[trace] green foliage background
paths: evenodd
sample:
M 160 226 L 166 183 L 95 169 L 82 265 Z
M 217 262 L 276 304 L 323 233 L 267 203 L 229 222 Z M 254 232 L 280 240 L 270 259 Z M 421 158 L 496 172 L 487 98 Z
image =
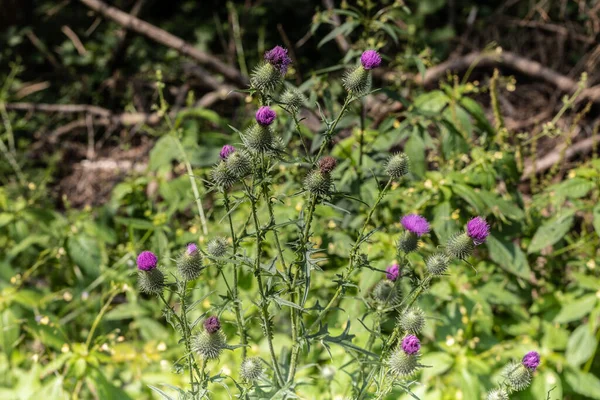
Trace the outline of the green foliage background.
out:
M 268 2 L 249 8 L 240 3 L 182 1 L 149 6 L 140 17 L 210 52 L 223 54 L 222 40 L 229 37 L 227 19 L 236 14 L 243 29 L 244 62 L 251 68 L 264 50 L 281 41 L 276 24 L 281 21 L 293 43 L 311 31 L 313 35 L 297 52 L 298 61 L 290 75 L 301 73 L 310 103 L 320 102 L 329 116 L 343 103 L 343 90 L 335 78 L 365 47 L 381 49 L 387 65 L 401 77 L 382 84 L 382 93 L 402 104 L 402 108 L 374 124 L 358 103 L 340 123 L 342 133 L 332 153 L 341 163 L 334 176 L 337 190 L 349 194 L 330 207 L 316 208 L 322 223 L 314 226 L 326 261 L 314 276 L 314 294 L 332 291 L 332 278 L 344 264 L 367 207 L 350 196 L 371 205 L 377 193 L 376 175 L 390 151 L 403 148 L 413 161 L 413 174 L 384 199 L 374 218 L 382 228 L 364 249 L 377 269 L 384 270 L 395 258 L 394 241 L 400 231 L 399 217 L 415 211 L 432 220 L 433 234 L 423 245 L 426 254 L 461 228 L 470 215 L 482 215 L 492 222 L 493 232 L 485 247 L 479 248 L 473 270 L 459 263 L 422 298 L 421 305 L 431 317 L 424 339 L 423 364 L 432 365 L 419 376 L 412 390 L 422 399 L 480 399 L 492 385 L 505 362 L 535 348 L 543 358 L 532 387 L 518 399 L 600 399 L 598 344 L 600 337 L 600 238 L 600 161 L 592 156 L 571 170 L 523 186 L 521 179 L 524 158 L 535 153 L 530 134 L 510 132 L 488 112 L 489 82 L 477 84 L 451 79 L 430 91 L 415 85 L 409 73 L 417 75 L 449 55 L 472 7 L 450 8 L 457 23 L 442 22 L 450 6 L 445 0 L 342 3 L 339 27 L 332 30 L 331 13 L 319 10 L 321 2 L 298 1 Z M 136 291 L 135 255 L 145 248 L 155 249 L 167 266 L 186 243 L 229 234 L 220 219 L 224 212 L 211 193 L 202 193 L 210 234 L 204 235 L 195 212 L 193 195 L 176 145 L 163 124 L 116 132 L 107 139 L 105 157 L 150 142 L 146 170 L 125 174 L 104 199 L 73 208 L 66 192 L 56 189 L 77 157 L 77 146 L 85 146 L 85 134 L 70 136 L 54 147 L 35 148 L 43 135 L 69 121 L 69 116 L 3 111 L 2 139 L 8 145 L 12 135 L 22 180 L 4 156 L 0 163 L 0 399 L 66 398 L 76 391 L 84 398 L 136 399 L 153 398 L 148 385 L 178 384 L 186 380 L 171 369 L 182 350 L 161 316 L 160 304 Z M 4 85 L 0 94 L 2 104 L 16 101 L 89 104 L 129 111 L 156 103 L 155 70 L 161 69 L 167 88 L 182 85 L 185 61 L 178 53 L 134 34 L 123 54 L 114 55 L 121 27 L 102 19 L 94 30 L 86 35 L 94 19 L 82 4 L 41 1 L 7 16 L 1 38 L 0 62 Z M 182 144 L 201 184 L 223 144 L 240 140 L 228 126 L 246 127 L 254 105 L 232 102 L 178 115 Z M 349 383 L 342 369 L 347 351 L 332 339 L 331 358 L 316 358 L 299 374 L 312 382 L 301 394 L 302 398 L 342 398 Z M 282 206 L 277 208 L 278 220 L 296 219 L 304 204 L 292 191 L 306 171 L 301 165 L 284 165 L 273 178 Z M 345 322 L 352 325 L 355 344 L 364 344 L 368 332 L 358 320 L 361 313 L 338 312 L 328 321 L 335 334 L 342 334 Z M 318 147 L 320 136 L 307 128 L 301 138 L 293 134 L 293 121 L 282 118 L 278 126 L 292 152 L 302 151 L 301 139 Z M 364 270 L 357 290 L 341 304 L 345 310 L 360 310 L 361 297 L 381 276 Z M 215 272 L 197 284 L 198 316 L 212 304 L 206 295 L 221 288 Z M 224 375 L 237 375 L 238 354 L 229 351 L 218 363 Z M 67 24 L 83 41 L 88 54 L 81 55 L 60 29 Z M 478 33 L 498 7 L 486 2 L 473 29 Z M 51 82 L 50 87 L 20 99 L 18 92 L 30 82 Z M 333 38 L 342 32 L 352 45 L 348 54 L 340 54 Z M 580 103 L 565 102 L 565 118 L 583 111 Z M 530 10 L 520 2 L 505 14 L 520 18 Z M 577 19 L 579 10 L 574 2 L 566 2 L 566 18 Z M 223 380 L 214 384 L 215 398 L 228 398 Z M 544 132 L 564 138 L 571 134 L 554 124 Z M 290 348 L 287 335 L 275 338 L 279 352 Z M 585 50 L 572 46 L 568 55 L 575 60 Z M 245 291 L 253 290 L 249 275 L 240 281 Z M 240 205 L 237 224 L 250 212 Z M 264 351 L 265 342 L 257 335 L 252 341 Z M 231 322 L 224 328 L 231 338 L 236 332 Z M 32 44 L 31 32 L 41 39 L 42 47 Z M 130 2 L 114 2 L 115 6 L 128 9 Z M 412 262 L 421 269 L 424 261 L 416 256 Z M 284 238 L 292 239 L 293 231 L 281 230 Z M 243 69 L 238 58 L 228 61 Z M 550 7 L 552 17 L 561 11 Z

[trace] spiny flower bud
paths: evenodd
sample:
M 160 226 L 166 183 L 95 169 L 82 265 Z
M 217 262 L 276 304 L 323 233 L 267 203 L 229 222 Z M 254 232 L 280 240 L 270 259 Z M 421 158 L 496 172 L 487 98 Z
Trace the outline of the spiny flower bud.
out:
M 253 381 L 257 379 L 262 375 L 263 371 L 263 365 L 260 359 L 256 357 L 251 357 L 243 360 L 241 364 L 240 371 L 240 377 L 244 380 L 249 381 Z
M 201 332 L 194 337 L 192 345 L 194 350 L 203 358 L 208 360 L 220 358 L 219 357 L 226 346 L 226 337 L 220 329 L 212 334 L 205 330 Z
M 149 251 L 143 251 L 138 255 L 137 260 L 137 264 L 138 270 L 144 271 L 148 271 L 156 268 L 158 260 L 155 254 Z
M 386 279 L 378 282 L 373 288 L 371 294 L 372 298 L 378 303 L 382 305 L 393 305 L 397 303 L 400 299 L 400 294 L 395 285 L 392 281 Z
M 318 196 L 325 196 L 329 194 L 331 190 L 332 182 L 331 177 L 329 173 L 323 173 L 319 170 L 312 170 L 307 176 L 304 181 L 304 188 L 311 193 Z
M 400 178 L 408 173 L 410 169 L 410 163 L 409 158 L 406 154 L 402 153 L 398 153 L 391 156 L 388 160 L 385 169 L 386 173 L 392 178 L 396 179 Z
M 208 243 L 207 248 L 207 253 L 212 256 L 217 258 L 222 257 L 226 254 L 228 246 L 227 239 L 222 237 L 218 237 L 213 239 Z
M 184 280 L 195 280 L 201 274 L 203 267 L 203 257 L 195 243 L 188 244 L 186 249 L 177 260 L 176 265 L 178 271 L 181 276 Z
M 139 290 L 144 293 L 151 294 L 158 294 L 163 292 L 164 286 L 164 274 L 157 268 L 149 270 L 138 270 L 138 280 Z
M 472 239 L 464 232 L 460 232 L 450 237 L 446 245 L 446 250 L 449 255 L 458 259 L 463 260 L 469 257 L 472 253 L 474 249 L 474 245 Z
M 253 88 L 266 93 L 272 92 L 275 89 L 280 85 L 286 73 L 291 60 L 287 54 L 287 50 L 279 46 L 277 46 L 264 54 L 265 62 L 257 66 L 252 72 L 250 81 Z
M 284 75 L 287 73 L 288 68 L 292 61 L 288 54 L 288 50 L 280 46 L 275 46 L 274 48 L 266 52 L 264 56 L 265 61 L 277 69 L 278 69 L 281 74 Z
M 342 79 L 343 86 L 349 93 L 357 97 L 363 96 L 369 92 L 371 88 L 372 82 L 372 77 L 370 72 L 361 65 L 351 70 L 347 71 Z
M 294 88 L 287 88 L 281 97 L 281 103 L 285 104 L 288 109 L 293 112 L 297 112 L 307 101 L 305 96 L 298 89 Z
M 263 106 L 259 108 L 259 109 L 256 113 L 255 118 L 257 123 L 263 126 L 268 126 L 272 124 L 276 117 L 276 114 L 274 110 L 267 106 Z
M 236 150 L 234 146 L 228 144 L 223 146 L 220 152 L 220 157 L 222 160 L 226 160 L 229 156 L 235 152 Z
M 223 189 L 226 189 L 230 187 L 235 183 L 236 179 L 234 175 L 230 171 L 227 167 L 227 162 L 220 162 L 212 169 L 211 173 L 212 179 L 215 185 Z
M 242 136 L 242 139 L 247 148 L 252 151 L 258 153 L 262 153 L 270 151 L 274 148 L 274 140 L 272 131 L 268 125 L 262 125 L 257 123 L 249 128 Z
M 251 173 L 252 166 L 250 159 L 247 153 L 243 151 L 239 152 L 239 151 L 229 155 L 226 161 L 226 167 L 229 173 L 234 177 L 238 179 L 242 179 Z
M 533 371 L 520 363 L 510 362 L 505 368 L 503 375 L 507 378 L 510 388 L 515 391 L 520 391 L 525 389 L 530 386 L 532 379 L 533 375 Z
M 330 156 L 325 156 L 318 161 L 318 167 L 322 174 L 330 173 L 334 170 L 337 164 L 337 160 L 334 158 Z
M 407 254 L 417 249 L 419 245 L 419 237 L 414 233 L 409 231 L 405 231 L 399 239 L 397 244 L 397 248 L 398 252 L 402 252 Z
M 221 325 L 219 320 L 217 316 L 212 316 L 208 318 L 203 322 L 204 327 L 209 334 L 213 334 L 215 333 L 221 329 Z
M 508 392 L 504 389 L 495 389 L 487 393 L 487 395 L 486 400 L 509 400 L 509 396 Z
M 476 246 L 484 243 L 486 239 L 490 232 L 490 227 L 488 223 L 481 217 L 475 217 L 470 220 L 467 224 L 467 234 L 473 241 Z
M 404 350 L 402 344 L 394 350 L 390 356 L 387 363 L 389 367 L 392 374 L 402 377 L 407 377 L 413 375 L 418 369 L 420 367 L 418 349 L 415 353 L 409 354 Z
M 399 264 L 393 264 L 387 268 L 386 271 L 386 275 L 387 279 L 393 282 L 395 282 L 401 275 L 401 273 Z
M 413 307 L 406 311 L 400 316 L 399 321 L 400 325 L 403 330 L 412 334 L 416 335 L 420 333 L 424 327 L 425 323 L 425 316 L 424 311 L 417 307 Z
M 444 274 L 448 267 L 450 259 L 446 254 L 440 253 L 436 253 L 427 258 L 426 263 L 426 267 L 428 271 L 432 275 L 440 275 Z

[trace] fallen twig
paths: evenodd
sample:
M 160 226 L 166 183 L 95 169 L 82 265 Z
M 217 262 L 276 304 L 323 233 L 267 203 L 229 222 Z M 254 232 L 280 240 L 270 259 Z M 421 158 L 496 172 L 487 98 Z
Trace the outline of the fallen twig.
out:
M 153 40 L 176 50 L 182 54 L 186 55 L 205 65 L 212 70 L 221 74 L 230 80 L 242 86 L 247 86 L 248 80 L 238 70 L 224 63 L 220 60 L 212 55 L 202 51 L 178 37 L 168 32 L 105 3 L 99 0 L 81 0 L 79 1 L 93 10 L 129 29 L 145 36 Z

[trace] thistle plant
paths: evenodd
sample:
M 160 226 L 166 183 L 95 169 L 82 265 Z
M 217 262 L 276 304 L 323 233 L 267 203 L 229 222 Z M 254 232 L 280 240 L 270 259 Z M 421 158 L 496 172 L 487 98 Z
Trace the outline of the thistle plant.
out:
M 340 120 L 351 112 L 351 105 L 369 93 L 372 83 L 372 70 L 380 66 L 383 60 L 375 50 L 365 50 L 356 66 L 348 70 L 341 81 L 347 95 L 338 112 L 328 117 L 321 113 L 324 129 L 320 143 L 314 151 L 292 156 L 283 140 L 282 115 L 292 122 L 299 134 L 301 130 L 300 111 L 308 101 L 298 89 L 282 87 L 290 62 L 286 49 L 278 46 L 264 54 L 264 62 L 254 68 L 247 93 L 254 100 L 255 118 L 247 128 L 238 130 L 241 142 L 222 146 L 217 164 L 210 171 L 210 187 L 215 196 L 214 218 L 220 211 L 228 231 L 228 237 L 213 235 L 204 248 L 194 243 L 187 245 L 175 261 L 175 273 L 167 274 L 168 265 L 158 267 L 158 257 L 147 250 L 138 256 L 139 282 L 141 291 L 158 297 L 164 304 L 166 318 L 181 337 L 182 353 L 178 370 L 189 375 L 189 386 L 179 390 L 182 397 L 192 399 L 211 398 L 211 386 L 230 378 L 243 399 L 276 398 L 297 398 L 307 380 L 303 376 L 310 351 L 326 352 L 331 345 L 343 346 L 353 360 L 344 367 L 351 376 L 353 384 L 348 393 L 352 399 L 383 398 L 395 388 L 410 392 L 409 384 L 424 366 L 421 362 L 423 331 L 430 317 L 418 304 L 419 297 L 427 291 L 434 279 L 443 279 L 454 263 L 467 263 L 477 247 L 485 242 L 491 228 L 482 217 L 471 218 L 463 232 L 458 232 L 445 243 L 438 243 L 439 251 L 429 255 L 421 254 L 423 240 L 429 241 L 430 225 L 425 217 L 415 213 L 397 217 L 403 229 L 396 237 L 396 260 L 385 270 L 377 270 L 364 248 L 376 232 L 388 228 L 375 225 L 374 216 L 386 195 L 410 178 L 410 158 L 402 152 L 392 154 L 375 174 L 379 187 L 375 200 L 368 205 L 347 255 L 347 265 L 334 277 L 329 297 L 324 297 L 312 278 L 324 260 L 314 238 L 314 228 L 319 222 L 322 207 L 330 207 L 341 194 L 336 187 L 336 177 L 343 163 L 329 154 Z M 371 321 L 368 340 L 362 348 L 354 343 L 349 320 L 340 336 L 333 336 L 329 329 L 338 328 L 328 319 L 340 306 L 342 299 L 354 296 L 365 300 L 366 313 L 359 321 Z M 280 221 L 276 212 L 278 200 L 292 193 L 275 193 L 274 175 L 278 168 L 287 165 L 301 166 L 292 192 L 303 201 L 298 217 L 291 221 Z M 488 399 L 499 398 L 527 386 L 537 365 L 535 357 L 528 355 L 521 365 L 512 366 L 506 377 L 506 385 L 489 394 Z M 211 306 L 199 315 L 198 301 L 190 304 L 191 290 L 205 285 L 205 276 L 216 276 L 224 282 L 225 292 L 206 297 Z M 242 362 L 229 374 L 217 370 L 218 361 L 225 351 L 239 352 Z M 359 276 L 379 277 L 367 294 L 356 289 Z M 241 275 L 252 278 L 254 290 L 244 290 L 239 283 Z M 236 335 L 225 334 L 223 326 L 236 326 Z M 280 335 L 289 336 L 289 346 L 278 342 Z M 265 344 L 264 351 L 258 351 L 258 341 Z M 393 327 L 391 331 L 383 328 L 389 321 Z M 420 257 L 422 268 L 413 263 Z M 234 214 L 242 214 L 242 218 L 234 219 Z

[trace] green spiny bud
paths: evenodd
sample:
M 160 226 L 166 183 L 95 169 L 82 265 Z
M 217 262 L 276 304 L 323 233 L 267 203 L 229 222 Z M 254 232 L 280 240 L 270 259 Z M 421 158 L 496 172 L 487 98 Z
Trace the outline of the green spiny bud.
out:
M 293 112 L 297 112 L 306 102 L 306 97 L 298 89 L 294 88 L 287 88 L 281 97 L 281 102 L 286 105 L 289 110 Z
M 212 178 L 215 184 L 216 185 L 221 188 L 226 189 L 230 187 L 234 184 L 236 180 L 235 176 L 231 173 L 227 167 L 226 162 L 219 162 L 213 169 L 211 172 Z
M 203 257 L 196 244 L 190 243 L 186 249 L 176 261 L 176 266 L 179 273 L 184 280 L 188 280 L 190 281 L 196 279 L 201 274 L 203 267 Z
M 259 358 L 255 357 L 251 357 L 243 360 L 241 364 L 240 371 L 240 376 L 243 380 L 248 381 L 253 381 L 257 379 L 262 375 L 263 371 L 263 366 L 262 362 Z
M 410 171 L 410 162 L 409 158 L 406 154 L 402 153 L 398 153 L 391 156 L 388 160 L 386 164 L 385 171 L 390 177 L 396 179 L 400 178 L 405 175 Z
M 397 248 L 398 252 L 409 253 L 416 250 L 419 245 L 419 239 L 418 235 L 414 233 L 409 231 L 405 231 L 399 239 L 397 244 Z
M 202 331 L 194 337 L 193 344 L 193 349 L 203 358 L 208 360 L 220 358 L 219 357 L 226 346 L 226 340 L 225 336 L 221 330 L 219 330 L 213 333 L 210 333 L 206 331 Z
M 272 131 L 270 127 L 268 126 L 258 124 L 254 124 L 242 135 L 242 139 L 247 148 L 252 151 L 257 153 L 261 153 L 267 152 L 272 150 L 274 146 L 274 140 Z
M 533 377 L 533 373 L 531 369 L 524 367 L 521 363 L 511 362 L 505 367 L 503 375 L 507 378 L 509 384 L 512 390 L 516 391 L 520 391 L 525 389 L 530 386 Z
M 207 253 L 212 256 L 217 258 L 222 257 L 226 254 L 228 247 L 228 243 L 226 238 L 222 237 L 218 237 L 213 239 L 208 243 L 207 248 Z
M 400 299 L 400 294 L 396 287 L 394 282 L 385 279 L 378 282 L 373 288 L 371 293 L 371 297 L 378 303 L 384 305 L 393 305 L 397 303 Z
M 509 400 L 509 396 L 508 392 L 504 389 L 495 389 L 487 393 L 487 395 L 486 400 Z
M 304 188 L 311 193 L 318 196 L 325 196 L 329 194 L 331 190 L 332 182 L 331 177 L 329 173 L 323 173 L 318 170 L 312 170 L 307 176 L 304 181 Z
M 398 376 L 403 377 L 408 377 L 416 373 L 420 366 L 418 353 L 416 354 L 408 354 L 399 346 L 391 354 L 388 360 L 388 365 L 391 373 Z
M 412 334 L 416 335 L 421 332 L 424 327 L 425 323 L 425 316 L 424 311 L 417 307 L 413 307 L 406 311 L 400 316 L 399 321 L 400 325 L 404 331 Z
M 260 91 L 264 93 L 271 93 L 282 83 L 283 77 L 280 71 L 273 66 L 269 63 L 262 63 L 255 68 L 252 73 L 250 81 L 253 88 Z
M 144 293 L 151 294 L 159 294 L 163 292 L 164 286 L 164 274 L 157 268 L 146 271 L 138 270 L 138 283 L 140 291 Z
M 449 255 L 458 259 L 464 260 L 469 257 L 472 253 L 474 249 L 474 245 L 472 240 L 465 232 L 461 232 L 452 236 L 448 241 L 446 245 L 446 250 Z
M 444 274 L 447 269 L 449 265 L 450 259 L 447 254 L 441 253 L 436 253 L 427 258 L 426 263 L 426 268 L 430 274 L 438 276 Z
M 241 151 L 236 151 L 227 157 L 226 163 L 226 167 L 229 173 L 234 177 L 238 179 L 241 179 L 247 176 L 251 172 L 252 166 L 250 158 L 245 152 Z
M 361 65 L 352 70 L 347 71 L 343 78 L 342 82 L 347 91 L 353 95 L 357 97 L 367 94 L 371 90 L 372 77 L 370 72 L 368 71 Z

